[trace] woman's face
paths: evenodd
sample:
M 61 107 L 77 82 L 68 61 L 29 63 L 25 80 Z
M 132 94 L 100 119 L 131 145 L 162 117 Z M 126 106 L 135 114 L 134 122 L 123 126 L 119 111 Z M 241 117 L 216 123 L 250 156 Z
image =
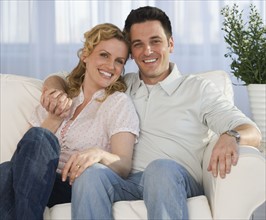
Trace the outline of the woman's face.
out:
M 84 83 L 90 83 L 90 86 L 92 86 L 97 90 L 102 89 L 107 87 L 113 83 L 118 79 L 122 72 L 128 55 L 128 48 L 125 42 L 121 41 L 117 39 L 113 38 L 105 41 L 102 41 L 95 47 L 90 55 L 83 60 L 86 64 L 86 71 L 85 76 Z

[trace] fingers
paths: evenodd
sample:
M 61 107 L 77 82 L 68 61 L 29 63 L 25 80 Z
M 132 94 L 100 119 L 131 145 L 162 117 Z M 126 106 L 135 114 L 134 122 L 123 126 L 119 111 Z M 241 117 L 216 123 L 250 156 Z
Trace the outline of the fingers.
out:
M 72 155 L 65 165 L 62 171 L 62 180 L 63 182 L 66 181 L 67 178 L 70 171 L 70 169 L 72 165 L 73 157 L 72 159 L 73 155 Z
M 81 155 L 78 153 L 74 153 L 76 154 L 73 154 L 65 165 L 63 170 L 62 173 L 62 181 L 66 181 L 67 177 L 69 178 L 69 184 L 72 185 L 75 180 L 87 167 L 85 166 L 85 162 L 82 157 L 78 157 Z
M 55 114 L 61 116 L 59 117 L 63 117 L 63 118 L 67 116 L 68 114 L 69 116 L 71 105 L 72 107 L 72 99 L 66 97 L 66 95 L 65 93 L 62 97 L 62 99 L 57 102 L 57 106 L 55 110 Z
M 209 165 L 207 169 L 209 171 L 211 171 L 213 176 L 216 177 L 218 176 L 218 171 L 221 178 L 225 178 L 227 173 L 228 175 L 231 171 L 231 167 L 236 165 L 238 160 L 238 153 L 236 152 L 232 152 L 234 153 L 221 153 L 218 155 L 217 155 L 214 153 L 212 154 L 211 159 Z
M 219 163 L 218 157 L 217 157 L 212 154 L 207 170 L 212 172 L 212 175 L 215 177 L 217 177 L 218 169 L 217 170 L 218 166 L 218 161 Z
M 66 93 L 60 90 L 44 88 L 41 96 L 41 100 L 40 101 L 42 105 L 49 113 L 54 114 L 57 116 L 65 118 L 66 117 L 69 115 L 71 106 L 72 106 L 72 99 L 68 98 Z
M 235 166 L 236 166 L 239 158 L 239 156 L 238 152 L 234 151 L 232 155 L 232 165 Z
M 70 170 L 69 177 L 69 184 L 72 185 L 72 184 L 78 176 L 79 176 L 82 170 L 82 173 L 84 169 L 83 168 L 83 161 L 81 161 L 75 160 L 72 165 Z M 79 175 L 78 174 L 79 172 Z

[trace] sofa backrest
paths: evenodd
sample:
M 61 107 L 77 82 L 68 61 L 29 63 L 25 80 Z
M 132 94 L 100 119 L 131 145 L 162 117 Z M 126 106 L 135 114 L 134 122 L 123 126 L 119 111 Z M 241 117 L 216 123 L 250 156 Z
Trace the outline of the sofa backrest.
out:
M 9 160 L 12 156 L 16 148 L 17 144 L 24 134 L 29 127 L 28 120 L 31 115 L 33 111 L 35 106 L 39 103 L 41 92 L 42 85 L 42 81 L 37 79 L 31 78 L 25 76 L 21 76 L 8 74 L 0 74 L 1 88 L 0 98 L 1 108 L 1 126 L 0 133 L 1 131 L 0 142 L 0 161 L 3 162 Z M 211 72 L 200 73 L 196 74 L 214 82 L 221 90 L 225 94 L 227 98 L 233 102 L 233 91 L 231 81 L 226 72 L 222 71 L 209 71 Z
M 1 108 L 1 123 L 0 158 L 2 162 L 9 160 L 13 154 L 16 148 L 18 142 L 29 127 L 28 120 L 33 111 L 35 106 L 39 103 L 42 85 L 42 81 L 32 78 L 21 76 L 9 74 L 0 74 L 1 86 L 1 92 L 0 96 Z

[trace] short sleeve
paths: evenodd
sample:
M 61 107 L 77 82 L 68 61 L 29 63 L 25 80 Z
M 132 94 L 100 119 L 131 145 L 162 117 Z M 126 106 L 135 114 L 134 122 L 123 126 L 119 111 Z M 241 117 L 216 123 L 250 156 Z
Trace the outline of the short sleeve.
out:
M 107 103 L 109 111 L 108 114 L 109 115 L 107 124 L 109 136 L 111 137 L 113 135 L 120 132 L 130 132 L 134 134 L 138 137 L 139 135 L 139 119 L 137 114 L 133 103 L 131 99 L 127 94 L 119 92 L 116 92 L 116 93 L 109 97 L 108 98 L 108 103 Z

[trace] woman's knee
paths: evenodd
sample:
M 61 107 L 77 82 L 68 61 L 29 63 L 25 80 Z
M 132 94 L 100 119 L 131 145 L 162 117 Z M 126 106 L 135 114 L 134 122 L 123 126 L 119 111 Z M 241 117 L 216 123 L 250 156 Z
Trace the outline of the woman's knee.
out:
M 60 146 L 57 138 L 53 133 L 48 130 L 44 128 L 38 127 L 32 127 L 27 131 L 21 140 L 18 145 L 18 148 L 20 148 L 24 146 L 30 147 L 34 147 L 35 149 L 40 148 L 41 151 L 52 151 L 50 152 L 57 154 L 55 155 L 59 155 L 60 151 Z

